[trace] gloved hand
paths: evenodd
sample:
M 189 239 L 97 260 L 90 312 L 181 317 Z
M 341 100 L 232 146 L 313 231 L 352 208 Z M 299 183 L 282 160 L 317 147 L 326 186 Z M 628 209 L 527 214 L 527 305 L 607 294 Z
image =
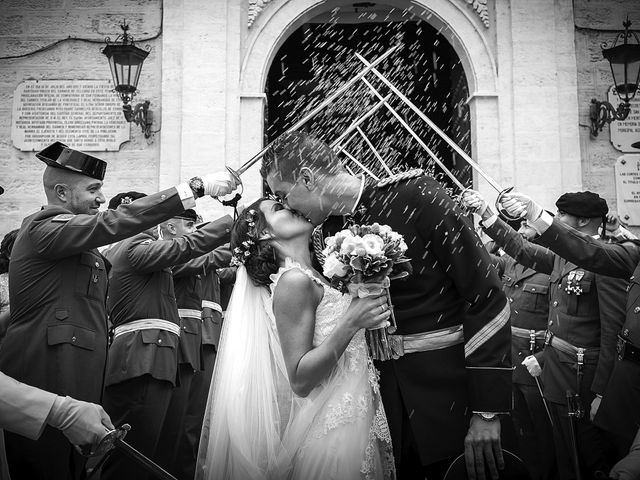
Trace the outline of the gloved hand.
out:
M 472 211 L 478 215 L 482 217 L 486 211 L 488 206 L 484 198 L 477 191 L 470 189 L 465 189 L 462 194 L 462 204 L 468 209 Z
M 72 444 L 80 446 L 94 446 L 98 444 L 105 434 L 114 429 L 114 427 L 108 415 L 100 405 L 77 400 L 67 396 L 66 397 L 58 396 L 55 400 L 46 422 L 53 427 L 61 430 Z
M 543 372 L 535 356 L 529 355 L 521 362 L 527 369 L 531 376 L 536 377 L 538 376 Z
M 239 179 L 227 171 L 222 172 L 217 172 L 205 175 L 201 177 L 204 189 L 204 194 L 214 197 L 223 196 L 228 194 L 235 190 L 240 184 Z
M 614 465 L 608 476 L 613 479 L 626 480 L 636 480 L 640 478 L 640 449 L 636 450 L 631 450 L 628 455 L 624 457 Z
M 502 206 L 511 217 L 520 218 L 524 212 L 524 218 L 531 221 L 538 219 L 543 211 L 542 207 L 533 201 L 530 197 L 518 192 L 510 192 L 503 195 L 500 202 Z

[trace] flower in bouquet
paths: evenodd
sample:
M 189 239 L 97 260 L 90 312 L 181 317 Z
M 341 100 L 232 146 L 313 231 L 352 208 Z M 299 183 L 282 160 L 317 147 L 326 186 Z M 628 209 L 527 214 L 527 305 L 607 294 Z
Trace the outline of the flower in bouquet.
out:
M 387 331 L 384 324 L 367 332 L 367 342 L 371 356 L 375 359 L 386 360 L 393 357 L 387 334 L 395 332 L 395 320 L 388 290 L 390 279 L 408 275 L 410 268 L 409 260 L 405 255 L 407 247 L 403 237 L 388 226 L 375 223 L 371 225 L 353 225 L 325 239 L 325 248 L 322 253 L 325 259 L 323 272 L 333 286 L 344 292 L 349 292 L 353 295 L 362 297 L 383 289 L 386 293 L 391 315 L 391 324 Z

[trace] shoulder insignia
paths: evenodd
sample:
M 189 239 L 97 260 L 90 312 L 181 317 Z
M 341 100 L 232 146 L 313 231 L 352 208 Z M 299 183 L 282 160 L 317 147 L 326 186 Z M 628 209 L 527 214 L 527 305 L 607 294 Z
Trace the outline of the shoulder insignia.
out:
M 417 168 L 396 174 L 382 180 L 375 185 L 378 187 L 382 187 L 401 182 L 402 181 L 418 177 L 424 174 L 424 170 Z
M 60 223 L 66 222 L 73 218 L 76 215 L 70 214 L 59 214 L 51 219 L 52 222 L 62 222 Z
M 145 240 L 141 242 L 140 241 L 140 245 L 148 245 L 152 243 L 152 240 L 150 239 L 146 239 L 148 240 Z

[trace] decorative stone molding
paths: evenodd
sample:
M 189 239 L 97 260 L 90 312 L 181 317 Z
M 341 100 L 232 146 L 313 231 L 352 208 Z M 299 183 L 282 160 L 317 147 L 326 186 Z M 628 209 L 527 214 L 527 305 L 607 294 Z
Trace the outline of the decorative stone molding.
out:
M 248 26 L 250 29 L 254 22 L 260 13 L 271 0 L 248 0 Z
M 489 14 L 487 4 L 487 0 L 466 0 L 467 4 L 472 7 L 480 18 L 485 27 L 489 29 Z
M 466 0 L 466 2 L 476 13 L 480 18 L 485 27 L 489 29 L 489 14 L 487 4 L 487 0 Z M 248 26 L 250 29 L 261 12 L 271 0 L 248 0 Z

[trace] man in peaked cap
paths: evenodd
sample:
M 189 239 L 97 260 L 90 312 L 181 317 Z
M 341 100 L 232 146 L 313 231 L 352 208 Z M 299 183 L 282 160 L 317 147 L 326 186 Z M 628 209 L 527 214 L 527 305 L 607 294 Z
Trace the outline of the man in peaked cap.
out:
M 607 391 L 615 360 L 616 334 L 620 329 L 625 317 L 624 304 L 627 282 L 596 273 L 572 263 L 572 259 L 555 254 L 543 246 L 544 242 L 538 237 L 535 244 L 525 241 L 494 213 L 481 196 L 476 192 L 470 190 L 464 193 L 463 202 L 481 216 L 486 232 L 512 257 L 521 264 L 550 275 L 549 294 L 549 314 L 544 350 L 524 359 L 523 363 L 531 375 L 540 376 L 554 425 L 554 440 L 559 478 L 572 479 L 578 477 L 574 464 L 576 456 L 582 478 L 597 478 L 598 472 L 605 475 L 613 464 L 612 445 L 604 432 L 592 421 Z M 558 211 L 553 221 L 589 236 L 604 245 L 597 233 L 608 211 L 606 201 L 593 192 L 564 193 L 556 203 Z M 582 414 L 570 423 L 569 410 L 575 411 L 578 406 Z M 572 428 L 577 441 L 572 440 Z
M 223 195 L 233 190 L 237 184 L 226 172 L 209 174 L 119 207 L 115 210 L 98 211 L 105 200 L 101 190 L 106 169 L 106 162 L 56 142 L 35 155 L 47 165 L 42 179 L 48 203 L 41 210 L 24 219 L 13 249 L 9 273 L 11 313 L 10 324 L 0 350 L 0 370 L 21 382 L 84 401 L 100 403 L 107 350 L 107 317 L 105 309 L 107 282 L 107 266 L 97 247 L 121 240 L 151 227 L 195 205 L 195 199 L 205 195 Z M 46 426 L 40 438 L 35 441 L 16 434 L 6 434 L 6 443 L 9 468 L 13 479 L 78 478 L 86 463 L 60 431 Z

